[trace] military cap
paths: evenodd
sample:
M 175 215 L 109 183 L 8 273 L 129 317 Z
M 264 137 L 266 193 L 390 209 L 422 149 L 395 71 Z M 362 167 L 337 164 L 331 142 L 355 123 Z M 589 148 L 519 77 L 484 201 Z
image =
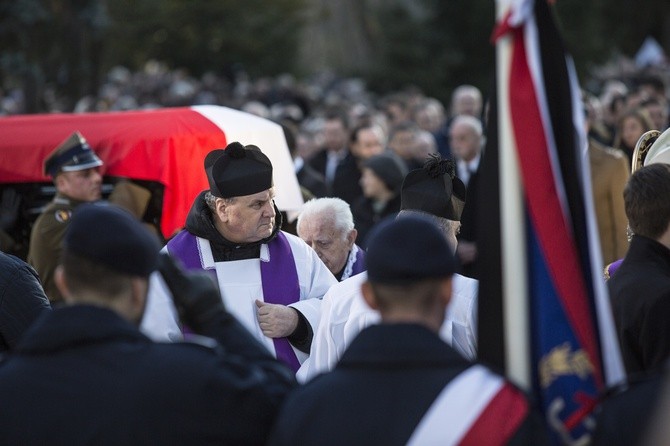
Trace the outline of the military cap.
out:
M 157 268 L 160 246 L 156 236 L 149 231 L 142 223 L 127 211 L 115 205 L 103 202 L 81 204 L 74 212 L 64 237 L 63 246 L 66 251 L 82 257 L 118 272 L 136 276 L 146 277 Z
M 409 215 L 397 219 L 390 217 L 378 224 L 371 232 L 366 253 L 366 263 L 369 281 L 376 283 L 396 285 L 408 284 L 427 279 L 436 279 L 450 277 L 456 272 L 456 262 L 453 253 L 443 233 L 434 222 L 425 217 Z
M 228 198 L 254 194 L 271 188 L 273 184 L 273 168 L 269 159 L 257 146 L 251 145 L 244 146 L 238 142 L 232 142 L 224 149 L 218 149 L 211 152 L 206 156 L 204 164 L 211 192 L 215 197 Z
M 443 159 L 438 155 L 433 155 L 426 162 L 422 168 L 410 171 L 405 178 L 401 190 L 401 210 L 419 210 L 443 218 L 455 221 L 460 221 L 466 198 L 466 189 L 462 181 L 455 176 L 455 167 L 453 161 L 449 159 Z
M 44 174 L 53 177 L 60 172 L 78 171 L 100 166 L 104 163 L 94 152 L 84 137 L 77 131 L 76 131 L 64 141 L 58 145 L 45 161 L 44 166 Z

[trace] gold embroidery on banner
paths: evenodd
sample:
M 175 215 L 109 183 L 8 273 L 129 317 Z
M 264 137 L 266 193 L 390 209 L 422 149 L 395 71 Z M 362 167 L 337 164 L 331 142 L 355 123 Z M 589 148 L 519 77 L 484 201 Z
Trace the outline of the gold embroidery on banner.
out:
M 539 361 L 539 376 L 541 385 L 544 389 L 552 384 L 558 377 L 566 375 L 576 375 L 583 379 L 585 379 L 594 372 L 593 366 L 590 361 L 585 351 L 582 349 L 572 352 L 570 344 L 567 342 L 559 346 L 555 347 Z

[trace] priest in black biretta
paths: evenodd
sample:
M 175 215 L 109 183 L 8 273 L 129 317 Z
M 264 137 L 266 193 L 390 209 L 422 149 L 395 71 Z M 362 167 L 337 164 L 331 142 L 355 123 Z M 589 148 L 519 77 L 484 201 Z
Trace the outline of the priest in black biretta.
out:
M 413 170 L 406 175 L 401 190 L 401 210 L 417 210 L 438 217 L 454 221 L 460 221 L 466 198 L 466 189 L 462 181 L 455 176 L 455 165 L 451 159 L 442 159 L 438 154 L 429 158 L 422 168 Z
M 268 157 L 255 145 L 244 146 L 238 142 L 233 142 L 224 150 L 214 150 L 207 155 L 204 162 L 211 193 L 216 197 L 225 198 L 249 195 L 272 188 L 273 182 L 273 167 Z
M 226 148 L 213 150 L 205 157 L 204 166 L 210 188 L 197 196 L 187 218 L 185 227 L 167 243 L 166 249 L 169 254 L 179 259 L 188 269 L 203 269 L 218 281 L 225 306 L 271 351 L 295 371 L 299 366 L 298 355 L 309 351 L 313 330 L 318 320 L 319 300 L 336 280 L 314 251 L 298 237 L 281 231 L 281 215 L 274 204 L 273 167 L 269 159 L 257 146 L 231 142 Z M 181 334 L 177 325 L 169 320 L 170 315 L 165 313 L 165 307 L 152 306 L 151 299 L 144 319 L 145 329 L 157 339 L 169 339 Z M 167 299 L 158 288 L 153 302 Z M 291 170 L 283 174 L 294 175 Z

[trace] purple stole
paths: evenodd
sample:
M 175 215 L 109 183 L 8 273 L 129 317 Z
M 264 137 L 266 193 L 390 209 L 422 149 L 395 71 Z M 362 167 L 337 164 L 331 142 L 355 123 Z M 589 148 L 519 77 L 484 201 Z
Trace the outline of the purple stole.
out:
M 623 261 L 623 258 L 615 261 L 607 265 L 604 269 L 604 276 L 605 280 L 609 280 L 614 274 L 618 269 Z
M 365 261 L 365 253 L 362 248 L 358 247 L 358 250 L 356 254 L 356 258 L 355 262 L 352 267 L 352 271 L 350 277 L 358 274 L 366 270 Z
M 300 300 L 300 289 L 297 271 L 290 245 L 285 235 L 280 230 L 274 239 L 268 244 L 270 262 L 260 261 L 261 277 L 264 301 L 268 303 L 287 305 Z M 184 229 L 167 243 L 169 253 L 182 261 L 186 269 L 204 269 L 202 263 L 196 237 Z M 278 359 L 291 367 L 295 373 L 301 367 L 294 351 L 287 338 L 272 338 Z M 206 270 L 216 275 L 216 270 L 213 268 Z

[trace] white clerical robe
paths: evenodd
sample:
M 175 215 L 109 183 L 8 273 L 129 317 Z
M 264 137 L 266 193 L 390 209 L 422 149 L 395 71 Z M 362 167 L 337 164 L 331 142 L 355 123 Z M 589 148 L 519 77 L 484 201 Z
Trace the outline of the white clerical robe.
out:
M 333 285 L 323 298 L 320 309 L 321 315 L 318 327 L 315 331 L 309 358 L 303 363 L 296 376 L 300 382 L 305 382 L 317 375 L 331 370 L 355 337 L 366 327 L 380 321 L 379 313 L 367 306 L 361 292 L 361 284 L 367 280 L 367 273 L 363 272 L 337 284 Z M 455 274 L 452 281 L 452 297 L 446 311 L 445 320 L 440 331 L 441 338 L 467 359 L 475 360 L 477 348 L 477 303 L 478 281 L 470 278 Z
M 274 354 L 275 350 L 272 339 L 263 335 L 257 320 L 255 299 L 264 301 L 261 274 L 260 262 L 278 261 L 270 258 L 268 245 L 261 245 L 260 258 L 235 261 L 214 262 L 210 245 L 207 240 L 198 237 L 198 246 L 202 264 L 205 270 L 215 269 L 218 282 L 225 307 L 232 314 L 263 344 Z M 318 326 L 320 313 L 321 299 L 331 285 L 338 282 L 311 248 L 298 237 L 285 233 L 291 248 L 296 267 L 300 289 L 300 300 L 290 305 L 302 313 L 312 327 Z M 157 341 L 180 340 L 182 336 L 177 314 L 166 285 L 158 273 L 151 275 L 147 307 L 140 328 L 147 335 Z M 296 355 L 302 363 L 307 355 L 294 348 Z

